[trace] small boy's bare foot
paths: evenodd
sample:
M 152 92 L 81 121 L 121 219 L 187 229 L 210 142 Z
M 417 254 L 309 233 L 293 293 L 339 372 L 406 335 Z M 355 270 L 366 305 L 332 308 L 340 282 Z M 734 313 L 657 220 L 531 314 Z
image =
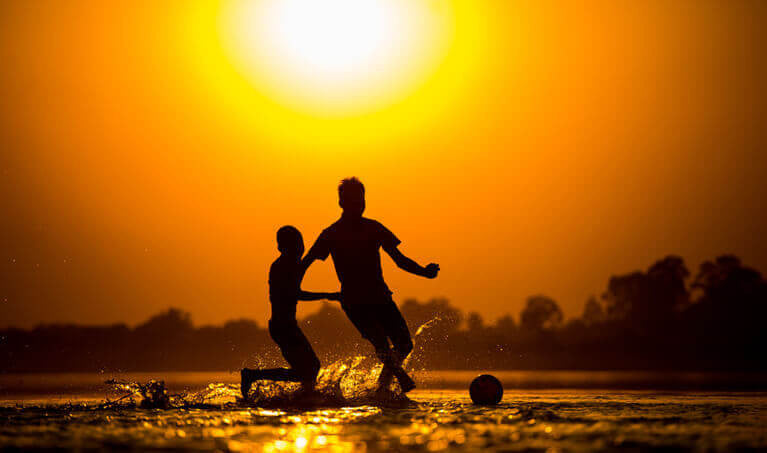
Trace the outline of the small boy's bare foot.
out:
M 315 404 L 320 404 L 322 400 L 322 395 L 316 389 L 312 382 L 311 385 L 304 383 L 294 396 L 304 404 L 312 405 Z
M 245 368 L 241 369 L 241 392 L 244 400 L 247 401 L 249 396 L 249 394 L 253 381 L 251 374 L 251 370 Z

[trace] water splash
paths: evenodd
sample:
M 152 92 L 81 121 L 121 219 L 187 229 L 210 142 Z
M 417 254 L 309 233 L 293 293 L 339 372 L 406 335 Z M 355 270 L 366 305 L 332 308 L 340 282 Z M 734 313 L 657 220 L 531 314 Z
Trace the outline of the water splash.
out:
M 303 393 L 299 383 L 260 380 L 254 381 L 248 402 L 241 400 L 240 384 L 211 383 L 201 391 L 170 394 L 167 390 L 163 381 L 152 380 L 145 384 L 134 382 L 114 380 L 105 381 L 112 390 L 122 394 L 118 399 L 104 403 L 105 407 L 127 406 L 165 409 L 169 408 L 222 407 L 248 405 L 263 407 L 341 407 L 351 405 L 398 406 L 407 405 L 411 402 L 402 392 L 396 381 L 387 389 L 380 391 L 377 387 L 377 381 L 383 366 L 373 358 L 364 356 L 358 356 L 337 361 L 321 369 L 317 379 L 316 392 L 310 395 Z M 416 347 L 423 333 L 435 324 L 440 318 L 433 318 L 417 328 L 413 340 Z M 414 347 L 414 353 L 404 361 L 403 368 L 407 369 L 412 357 L 423 348 Z
M 105 402 L 102 407 L 106 408 L 127 407 L 156 408 L 162 409 L 175 408 L 198 408 L 211 407 L 220 408 L 242 406 L 307 408 L 312 407 L 342 407 L 352 405 L 400 406 L 409 404 L 410 400 L 395 386 L 384 392 L 377 391 L 376 381 L 381 369 L 381 365 L 371 365 L 372 360 L 362 355 L 353 358 L 335 362 L 321 369 L 317 381 L 316 392 L 308 395 L 301 391 L 300 384 L 291 382 L 257 381 L 253 383 L 249 400 L 243 402 L 239 384 L 219 383 L 211 383 L 205 388 L 199 391 L 173 394 L 168 392 L 163 381 L 151 380 L 145 384 L 136 382 L 116 380 L 112 379 L 105 382 L 115 392 L 122 395 L 115 400 Z

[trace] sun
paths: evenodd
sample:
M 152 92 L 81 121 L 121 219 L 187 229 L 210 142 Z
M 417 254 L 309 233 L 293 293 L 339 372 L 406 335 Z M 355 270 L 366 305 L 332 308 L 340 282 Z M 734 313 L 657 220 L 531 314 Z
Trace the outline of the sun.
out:
M 394 35 L 401 25 L 402 12 L 379 0 L 331 0 L 317 1 L 283 0 L 270 4 L 265 16 L 265 31 L 268 35 L 267 40 L 274 48 L 275 56 L 284 64 L 307 77 L 323 79 L 326 83 L 358 78 L 373 71 L 376 67 L 387 66 L 396 55 L 397 39 Z
M 363 113 L 396 102 L 409 94 L 437 67 L 447 51 L 450 38 L 450 9 L 428 1 L 397 0 L 241 0 L 231 2 L 222 15 L 221 28 L 222 41 L 233 62 L 255 87 L 278 102 L 300 110 L 329 114 Z

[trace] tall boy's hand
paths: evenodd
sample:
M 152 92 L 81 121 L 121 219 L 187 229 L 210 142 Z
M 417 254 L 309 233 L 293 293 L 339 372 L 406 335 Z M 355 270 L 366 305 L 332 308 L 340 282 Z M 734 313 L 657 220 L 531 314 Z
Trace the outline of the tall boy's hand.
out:
M 436 278 L 440 269 L 439 265 L 435 263 L 429 263 L 424 269 L 424 271 L 423 276 L 430 279 Z

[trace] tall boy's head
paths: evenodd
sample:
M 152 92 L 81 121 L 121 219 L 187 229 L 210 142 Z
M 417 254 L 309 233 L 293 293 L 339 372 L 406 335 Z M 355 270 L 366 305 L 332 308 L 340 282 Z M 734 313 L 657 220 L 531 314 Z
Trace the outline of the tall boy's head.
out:
M 301 257 L 304 252 L 304 242 L 301 234 L 294 226 L 283 226 L 278 230 L 277 235 L 278 250 L 285 255 Z
M 342 180 L 338 187 L 339 201 L 339 205 L 343 210 L 345 215 L 357 217 L 361 217 L 365 209 L 365 192 L 364 185 L 355 177 L 351 177 Z

